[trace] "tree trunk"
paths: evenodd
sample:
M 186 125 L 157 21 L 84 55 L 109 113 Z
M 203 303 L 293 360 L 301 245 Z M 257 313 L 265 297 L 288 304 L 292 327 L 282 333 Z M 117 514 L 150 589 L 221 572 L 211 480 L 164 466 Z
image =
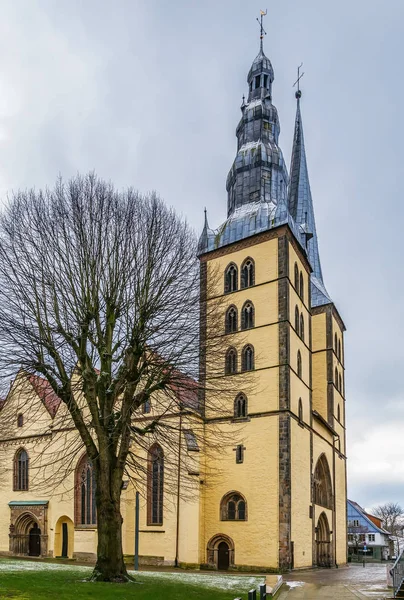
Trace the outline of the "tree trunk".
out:
M 131 580 L 127 572 L 123 557 L 122 538 L 122 518 L 120 510 L 120 492 L 117 496 L 109 493 L 109 489 L 101 486 L 101 489 L 97 486 L 96 498 L 97 502 L 97 527 L 98 531 L 97 562 L 92 575 L 92 581 L 127 582 Z M 115 496 L 115 500 L 110 496 Z

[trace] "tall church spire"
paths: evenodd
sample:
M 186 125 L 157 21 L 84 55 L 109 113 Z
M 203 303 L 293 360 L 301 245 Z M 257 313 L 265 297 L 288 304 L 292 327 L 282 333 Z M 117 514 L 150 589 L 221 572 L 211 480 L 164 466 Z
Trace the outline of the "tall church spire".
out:
M 307 167 L 300 103 L 301 93 L 299 86 L 296 93 L 297 105 L 290 173 L 290 183 L 288 195 L 288 206 L 291 217 L 301 228 L 305 241 L 307 255 L 313 271 L 312 276 L 312 282 L 314 286 L 312 290 L 312 304 L 317 305 L 325 304 L 331 301 L 324 285 L 320 260 L 313 205 Z

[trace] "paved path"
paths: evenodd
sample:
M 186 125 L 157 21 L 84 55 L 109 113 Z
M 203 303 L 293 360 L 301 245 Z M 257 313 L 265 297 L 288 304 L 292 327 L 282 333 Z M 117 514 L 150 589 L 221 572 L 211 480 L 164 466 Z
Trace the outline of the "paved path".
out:
M 382 564 L 369 564 L 364 568 L 360 565 L 355 565 L 344 567 L 338 569 L 316 570 L 296 572 L 284 576 L 284 580 L 290 583 L 290 590 L 281 594 L 280 600 L 350 600 L 365 599 L 382 600 L 393 597 L 386 585 L 386 563 Z

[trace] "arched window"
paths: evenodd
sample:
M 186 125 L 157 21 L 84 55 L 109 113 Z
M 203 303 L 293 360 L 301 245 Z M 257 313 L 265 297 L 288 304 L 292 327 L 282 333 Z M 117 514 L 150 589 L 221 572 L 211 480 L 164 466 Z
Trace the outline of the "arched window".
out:
M 302 272 L 300 272 L 300 287 L 299 291 L 301 299 L 303 300 L 304 296 L 304 281 Z
M 254 262 L 251 258 L 247 258 L 244 262 L 241 268 L 241 288 L 245 288 L 253 286 L 255 283 L 255 269 Z
M 237 291 L 238 287 L 238 270 L 235 264 L 230 264 L 227 268 L 225 272 L 225 293 L 229 293 L 232 292 Z
M 244 329 L 249 329 L 254 327 L 254 308 L 253 304 L 249 301 L 247 301 L 243 306 L 242 310 L 241 319 L 241 328 Z
M 342 378 L 340 373 L 338 376 L 339 390 L 339 391 L 342 395 Z
M 254 350 L 253 346 L 250 344 L 246 346 L 245 346 L 242 351 L 242 371 L 250 371 L 254 369 Z
M 300 336 L 303 341 L 304 341 L 304 318 L 302 313 L 300 316 Z
M 95 475 L 92 463 L 88 456 L 84 455 L 79 462 L 76 469 L 75 502 L 75 520 L 77 526 L 93 526 L 97 524 L 96 507 L 96 486 Z
M 237 418 L 246 418 L 247 416 L 247 400 L 246 396 L 242 393 L 238 394 L 234 402 L 234 417 Z
M 238 319 L 237 310 L 235 306 L 230 306 L 232 307 L 229 307 L 226 313 L 225 324 L 225 332 L 228 333 L 232 333 L 237 331 L 238 327 L 238 322 L 237 324 Z
M 29 458 L 27 453 L 24 448 L 20 448 L 16 453 L 14 459 L 14 491 L 24 491 L 28 490 L 29 482 Z
M 337 419 L 340 423 L 341 421 L 341 415 L 340 406 L 338 403 L 337 410 Z
M 299 398 L 298 409 L 298 417 L 300 422 L 303 422 L 303 409 L 302 402 L 301 398 Z
M 295 308 L 295 329 L 298 336 L 299 334 L 299 311 L 297 305 Z
M 302 360 L 300 350 L 299 350 L 297 354 L 297 373 L 300 378 L 302 377 Z
M 332 509 L 332 488 L 330 472 L 327 460 L 323 453 L 318 459 L 314 473 L 313 482 L 313 502 L 318 505 Z
M 225 364 L 225 374 L 233 374 L 237 372 L 237 351 L 233 348 L 229 348 L 226 353 Z
M 342 357 L 341 350 L 341 342 L 339 339 L 338 344 L 338 357 L 341 362 L 341 355 Z
M 163 503 L 164 481 L 164 454 L 162 448 L 158 444 L 154 444 L 150 449 L 148 455 L 148 486 L 147 519 L 149 525 L 163 525 Z
M 230 492 L 223 497 L 221 503 L 220 508 L 220 512 L 221 520 L 247 520 L 247 504 L 245 498 L 238 492 Z
M 337 355 L 337 335 L 335 332 L 334 341 L 334 346 L 335 352 Z
M 299 293 L 299 271 L 297 263 L 295 261 L 294 270 L 294 286 L 297 293 Z
M 335 369 L 335 375 L 334 373 L 335 379 L 335 386 L 337 389 L 338 391 L 338 371 L 336 366 Z
M 17 425 L 18 427 L 22 427 L 24 422 L 23 414 L 21 412 L 19 415 L 18 413 L 17 420 Z

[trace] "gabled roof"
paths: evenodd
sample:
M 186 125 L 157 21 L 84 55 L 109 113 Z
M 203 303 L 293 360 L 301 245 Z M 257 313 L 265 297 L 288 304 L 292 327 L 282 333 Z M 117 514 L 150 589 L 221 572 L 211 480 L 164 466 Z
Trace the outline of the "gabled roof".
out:
M 347 501 L 359 514 L 361 516 L 371 525 L 372 529 L 386 535 L 390 535 L 390 532 L 389 532 L 382 528 L 377 526 L 370 518 L 369 516 L 363 508 L 357 503 L 348 499 Z
M 28 380 L 43 403 L 52 418 L 54 418 L 60 405 L 61 400 L 56 394 L 47 380 L 39 376 L 35 375 L 28 375 Z

